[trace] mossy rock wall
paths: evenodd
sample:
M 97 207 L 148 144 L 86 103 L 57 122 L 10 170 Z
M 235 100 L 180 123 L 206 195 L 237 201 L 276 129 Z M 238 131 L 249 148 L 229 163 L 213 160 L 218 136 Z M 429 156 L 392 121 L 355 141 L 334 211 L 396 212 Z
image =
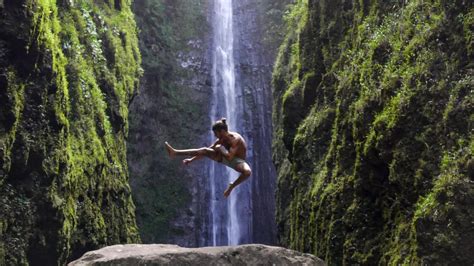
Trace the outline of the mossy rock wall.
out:
M 322 258 L 330 265 L 405 265 L 434 264 L 471 265 L 474 261 L 474 233 L 472 229 L 474 196 L 473 124 L 474 104 L 473 51 L 474 9 L 472 1 L 415 0 L 405 1 L 360 1 L 298 0 L 286 16 L 287 35 L 280 49 L 273 75 L 274 95 L 274 126 L 273 157 L 278 171 L 277 224 L 280 243 L 301 251 L 311 252 Z
M 140 241 L 135 221 L 135 207 L 132 201 L 128 177 L 125 140 L 128 134 L 128 105 L 136 92 L 141 72 L 141 58 L 138 47 L 137 31 L 129 0 L 102 1 L 6 0 L 0 3 L 0 201 L 0 265 L 60 265 L 80 256 L 86 251 L 115 243 L 128 243 Z

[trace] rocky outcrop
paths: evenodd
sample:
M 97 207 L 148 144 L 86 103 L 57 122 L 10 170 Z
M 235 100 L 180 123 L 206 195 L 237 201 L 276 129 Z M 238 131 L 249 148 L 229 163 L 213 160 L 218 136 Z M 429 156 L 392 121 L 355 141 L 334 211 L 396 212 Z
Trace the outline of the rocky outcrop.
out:
M 274 92 L 274 129 L 273 153 L 278 175 L 277 208 L 277 225 L 280 244 L 321 256 L 329 265 L 425 265 L 472 265 L 474 261 L 474 233 L 472 229 L 474 196 L 473 123 L 474 52 L 473 48 L 474 10 L 473 1 L 394 1 L 298 0 L 287 15 L 287 35 L 281 47 L 273 74 Z
M 130 244 L 128 245 L 116 245 L 103 248 L 99 250 L 87 252 L 79 259 L 68 264 L 68 266 L 103 265 L 120 265 L 124 266 L 145 265 L 303 265 L 322 266 L 326 264 L 323 261 L 313 255 L 299 252 L 278 247 L 254 244 L 235 246 L 209 247 L 197 248 L 185 248 L 175 245 L 150 244 L 148 245 Z
M 125 140 L 128 133 L 128 106 L 136 91 L 141 73 L 136 26 L 128 1 L 53 1 L 1 0 L 0 8 L 0 265 L 59 265 L 79 256 L 88 250 L 111 244 L 135 242 L 140 241 L 135 222 L 135 210 L 128 181 Z

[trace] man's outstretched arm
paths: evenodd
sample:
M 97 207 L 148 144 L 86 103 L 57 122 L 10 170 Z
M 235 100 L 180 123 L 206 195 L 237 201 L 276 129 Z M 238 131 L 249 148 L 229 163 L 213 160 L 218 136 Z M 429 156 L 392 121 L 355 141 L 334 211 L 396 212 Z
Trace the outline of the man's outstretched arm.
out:
M 187 165 L 192 162 L 203 158 L 205 156 L 201 155 L 196 155 L 198 156 L 194 156 L 190 158 L 187 158 L 183 160 L 183 164 Z

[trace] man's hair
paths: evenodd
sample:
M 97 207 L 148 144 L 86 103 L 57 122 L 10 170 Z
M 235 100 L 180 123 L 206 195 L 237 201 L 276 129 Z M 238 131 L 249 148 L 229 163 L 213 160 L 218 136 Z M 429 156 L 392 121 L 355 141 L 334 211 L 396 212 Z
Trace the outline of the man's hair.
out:
M 222 118 L 214 123 L 212 126 L 212 130 L 214 131 L 218 131 L 223 130 L 228 131 L 228 125 L 226 123 L 226 118 L 222 117 L 224 118 Z

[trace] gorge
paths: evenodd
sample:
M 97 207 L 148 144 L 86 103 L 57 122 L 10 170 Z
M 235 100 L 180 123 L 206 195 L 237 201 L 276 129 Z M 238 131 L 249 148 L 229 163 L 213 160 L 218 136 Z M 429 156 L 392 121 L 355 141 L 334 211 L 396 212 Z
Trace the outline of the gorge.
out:
M 196 254 L 202 263 L 225 260 L 239 263 L 257 258 L 272 264 L 277 260 L 265 260 L 265 251 L 281 249 L 257 244 L 276 245 L 297 251 L 282 250 L 284 262 L 318 258 L 295 251 L 313 254 L 331 265 L 472 265 L 474 261 L 474 158 L 473 124 L 474 118 L 474 3 L 464 0 L 257 0 L 0 0 L 0 265 L 64 265 L 89 252 L 85 259 L 97 250 L 110 251 L 122 244 L 140 257 L 142 247 L 151 258 L 160 252 L 160 260 L 190 261 Z M 178 149 L 208 147 L 215 139 L 211 129 L 212 122 L 226 116 L 231 130 L 240 133 L 248 143 L 247 159 L 253 174 L 226 199 L 221 193 L 239 173 L 206 158 L 184 167 L 181 158 L 169 159 L 163 144 L 166 140 Z M 256 257 L 241 256 L 241 250 L 251 250 Z

